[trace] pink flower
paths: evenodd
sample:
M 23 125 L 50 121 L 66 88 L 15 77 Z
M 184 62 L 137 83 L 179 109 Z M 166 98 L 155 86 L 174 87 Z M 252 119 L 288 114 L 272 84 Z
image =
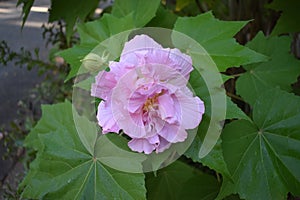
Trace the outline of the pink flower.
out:
M 142 152 L 149 154 L 155 150 L 157 153 L 169 148 L 172 143 L 183 142 L 187 137 L 186 129 L 192 129 L 198 126 L 204 112 L 204 104 L 199 97 L 194 97 L 187 85 L 190 72 L 193 70 L 191 58 L 187 55 L 182 53 L 177 49 L 164 48 L 147 35 L 139 35 L 126 43 L 121 55 L 119 62 L 110 62 L 109 67 L 111 71 L 100 71 L 96 77 L 96 81 L 92 86 L 91 95 L 103 99 L 98 107 L 97 119 L 99 124 L 103 129 L 103 133 L 114 132 L 118 133 L 121 130 L 132 139 L 129 141 L 128 145 L 133 151 Z

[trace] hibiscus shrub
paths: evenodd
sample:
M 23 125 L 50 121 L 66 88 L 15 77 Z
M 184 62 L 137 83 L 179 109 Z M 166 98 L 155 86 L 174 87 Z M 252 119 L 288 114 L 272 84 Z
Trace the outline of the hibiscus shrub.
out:
M 37 151 L 35 160 L 31 163 L 29 171 L 19 187 L 21 197 L 31 199 L 238 199 L 285 199 L 300 195 L 300 101 L 295 84 L 300 73 L 300 62 L 290 51 L 292 40 L 290 36 L 300 31 L 296 23 L 299 7 L 299 2 L 276 0 L 267 7 L 282 11 L 273 32 L 266 36 L 262 31 L 257 33 L 253 39 L 244 45 L 239 44 L 233 37 L 245 26 L 249 27 L 248 21 L 223 21 L 216 18 L 210 11 L 191 17 L 181 17 L 174 14 L 159 0 L 146 1 L 134 0 L 115 0 L 110 11 L 96 20 L 78 24 L 77 28 L 80 38 L 80 44 L 57 53 L 70 64 L 71 70 L 66 81 L 74 80 L 72 104 L 68 101 L 53 105 L 44 105 L 42 118 L 26 138 L 25 145 Z M 195 4 L 177 0 L 176 9 L 179 16 L 184 14 L 189 5 Z M 83 10 L 79 18 L 85 18 L 96 1 L 90 7 L 82 5 Z M 67 37 L 71 37 L 74 20 L 67 28 Z M 196 1 L 195 6 L 201 7 L 200 1 Z M 71 20 L 66 12 L 66 19 Z

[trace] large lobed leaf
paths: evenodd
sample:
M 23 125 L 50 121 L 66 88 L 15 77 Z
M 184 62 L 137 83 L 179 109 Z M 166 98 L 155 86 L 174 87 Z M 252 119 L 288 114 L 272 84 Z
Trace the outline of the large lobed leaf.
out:
M 165 6 L 160 5 L 157 10 L 156 15 L 147 25 L 149 27 L 158 27 L 170 29 L 173 29 L 175 23 L 178 17 L 177 15 L 172 12 L 172 11 L 165 8 L 163 7 Z
M 215 126 L 214 131 L 221 125 L 217 122 L 210 125 L 211 113 L 212 106 L 211 103 L 211 96 L 203 79 L 199 76 L 195 70 L 191 74 L 189 82 L 191 85 L 196 95 L 200 97 L 204 101 L 205 109 L 206 110 L 201 122 L 196 136 L 193 142 L 189 148 L 184 155 L 189 158 L 190 158 L 195 162 L 200 162 L 204 165 L 214 170 L 223 175 L 228 177 L 230 176 L 225 162 L 223 156 L 221 145 L 222 140 L 217 138 L 218 140 L 216 144 L 208 155 L 203 158 L 199 158 L 199 151 L 203 143 L 204 138 L 209 126 Z M 226 115 L 226 119 L 241 119 L 250 120 L 248 116 L 235 104 L 231 100 L 228 96 L 226 99 L 227 103 Z
M 143 1 L 137 0 L 116 0 L 113 5 L 112 14 L 117 17 L 121 18 L 126 16 L 132 13 L 132 18 L 136 27 L 142 27 L 148 23 L 155 15 L 158 8 L 160 4 L 160 0 Z
M 95 150 L 97 133 L 95 128 L 96 126 L 93 122 L 89 122 L 86 118 L 75 115 L 78 121 L 78 125 L 81 129 L 76 130 L 72 115 L 72 105 L 69 102 L 43 107 L 43 117 L 39 123 L 28 136 L 27 141 L 27 146 L 36 147 L 38 151 L 37 158 L 31 163 L 29 172 L 19 187 L 23 190 L 22 195 L 23 198 L 38 199 L 44 198 L 51 199 L 145 199 L 146 190 L 144 184 L 144 174 L 130 174 L 121 172 L 110 168 L 102 164 L 99 160 Z
M 94 11 L 97 7 L 99 0 L 90 0 L 87 2 L 80 0 L 63 0 L 65 1 L 57 0 L 51 0 L 51 7 L 49 11 L 49 22 L 52 22 L 60 20 L 64 20 L 66 23 L 66 34 L 68 42 L 73 33 L 74 26 L 78 18 L 83 21 L 85 20 L 88 15 Z
M 222 144 L 224 157 L 233 181 L 228 180 L 223 183 L 221 194 L 228 194 L 232 192 L 238 192 L 241 198 L 250 199 L 285 199 L 288 191 L 295 195 L 300 195 L 300 133 L 300 97 L 276 89 L 267 92 L 259 97 L 253 108 L 253 122 L 244 120 L 235 121 L 226 126 L 222 135 Z
M 200 43 L 213 59 L 220 71 L 225 71 L 228 67 L 237 66 L 245 64 L 254 63 L 264 61 L 267 59 L 265 56 L 237 43 L 233 37 L 242 27 L 246 25 L 247 21 L 221 21 L 217 19 L 213 16 L 211 12 L 206 13 L 202 14 L 195 17 L 179 17 L 175 25 L 174 30 L 181 32 L 189 36 L 195 40 Z
M 272 32 L 272 35 L 276 35 L 284 33 L 295 33 L 300 31 L 299 20 L 300 22 L 300 15 L 299 11 L 300 7 L 300 1 L 296 0 L 283 0 L 285 1 L 279 0 L 275 0 L 270 4 L 269 3 L 268 7 L 277 11 L 282 11 L 281 15 L 276 24 Z
M 175 200 L 186 199 L 193 200 L 191 199 L 200 200 L 212 200 L 216 197 L 219 190 L 219 184 L 213 176 L 203 173 L 199 170 L 179 161 L 177 161 L 167 167 L 162 169 L 158 171 L 156 175 L 152 173 L 148 173 L 146 177 L 147 199 L 151 200 L 162 199 L 170 199 Z
M 246 45 L 251 48 L 270 57 L 269 61 L 257 64 L 247 65 L 244 67 L 247 71 L 237 79 L 236 88 L 238 94 L 242 96 L 244 100 L 253 106 L 255 102 L 259 95 L 275 87 L 279 87 L 284 90 L 288 91 L 292 91 L 291 84 L 297 81 L 297 77 L 299 76 L 300 72 L 300 61 L 290 54 L 289 49 L 291 41 L 289 37 L 285 36 L 279 37 L 265 37 L 261 32 L 251 41 Z

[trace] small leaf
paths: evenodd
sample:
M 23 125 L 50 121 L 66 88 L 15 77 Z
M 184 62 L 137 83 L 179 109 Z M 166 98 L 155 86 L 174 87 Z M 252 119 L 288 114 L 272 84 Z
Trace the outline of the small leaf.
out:
M 16 7 L 17 6 L 18 6 L 23 3 L 22 12 L 23 19 L 22 20 L 22 28 L 23 28 L 25 24 L 29 14 L 32 6 L 33 6 L 35 0 L 18 0 Z
M 279 37 L 271 37 L 267 38 L 260 32 L 252 41 L 247 44 L 251 48 L 270 57 L 270 61 L 256 64 L 248 65 L 244 67 L 247 71 L 237 79 L 236 88 L 238 94 L 241 95 L 244 100 L 253 106 L 255 102 L 259 95 L 273 88 L 278 87 L 284 90 L 288 91 L 292 91 L 291 84 L 297 81 L 297 78 L 300 73 L 300 61 L 295 58 L 289 51 L 290 43 L 290 38 L 285 36 Z
M 250 199 L 285 199 L 288 191 L 295 195 L 299 195 L 300 187 L 300 175 L 299 171 L 300 165 L 300 137 L 299 133 L 300 127 L 300 98 L 294 95 L 278 90 L 270 90 L 258 98 L 256 103 L 253 108 L 253 122 L 242 120 L 235 121 L 227 125 L 224 130 L 222 136 L 222 144 L 225 161 L 234 181 L 234 186 L 230 186 L 232 191 L 237 191 L 241 198 Z

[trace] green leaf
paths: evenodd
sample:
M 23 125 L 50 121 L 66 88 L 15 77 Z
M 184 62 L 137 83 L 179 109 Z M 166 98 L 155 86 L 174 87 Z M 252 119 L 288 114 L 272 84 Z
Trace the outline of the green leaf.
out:
M 93 155 L 95 151 L 96 142 L 97 138 L 97 134 L 99 131 L 99 129 L 97 125 L 93 122 L 89 121 L 86 117 L 82 116 L 79 116 L 75 109 L 73 107 L 73 119 L 76 127 L 76 131 L 81 141 L 85 148 L 90 154 L 91 155 Z
M 59 52 L 58 56 L 59 55 L 63 57 L 71 66 L 71 70 L 68 75 L 66 81 L 76 76 L 82 64 L 82 61 L 86 55 L 87 55 L 102 42 L 107 47 L 107 51 L 112 54 L 117 54 L 122 51 L 122 46 L 124 43 L 123 39 L 116 36 L 111 40 L 105 40 L 112 36 L 127 30 L 133 29 L 134 27 L 131 15 L 129 15 L 120 19 L 114 16 L 107 14 L 106 13 L 103 17 L 98 20 L 78 25 L 78 30 L 81 40 L 80 45 L 77 45 L 72 48 Z M 118 42 L 118 44 L 106 44 L 102 41 L 111 42 Z M 125 36 L 125 34 L 121 34 L 121 36 Z M 103 55 L 99 55 L 100 57 Z
M 132 19 L 132 14 L 130 14 L 121 18 L 116 17 L 110 14 L 104 14 L 100 19 L 90 22 L 78 25 L 78 31 L 80 35 L 81 43 L 79 44 L 84 45 L 90 45 L 95 46 L 106 39 L 114 35 L 124 31 L 132 29 L 135 27 L 133 22 Z
M 77 87 L 83 89 L 87 91 L 90 91 L 91 89 L 92 82 L 93 83 L 95 82 L 95 78 L 91 76 L 87 78 L 82 81 L 79 82 L 74 84 L 73 87 Z
M 24 142 L 26 147 L 29 147 L 34 149 L 40 151 L 43 149 L 43 145 L 40 141 L 37 135 L 46 134 L 50 132 L 55 132 L 60 129 L 64 129 L 69 132 L 76 132 L 76 128 L 72 125 L 68 126 L 67 127 L 68 123 L 73 121 L 72 116 L 71 114 L 70 116 L 71 104 L 69 103 L 61 103 L 59 104 L 54 105 L 56 106 L 50 105 L 42 105 L 42 117 L 38 122 L 36 126 L 31 130 L 30 134 L 26 137 L 25 142 Z
M 64 58 L 66 62 L 70 64 L 70 69 L 71 69 L 65 81 L 67 81 L 76 76 L 81 65 L 81 60 L 83 60 L 86 55 L 93 49 L 93 46 L 80 46 L 76 45 L 73 47 L 59 52 L 58 55 Z
M 161 5 L 160 5 L 157 10 L 156 16 L 146 25 L 149 27 L 159 27 L 164 28 L 173 29 L 175 23 L 178 17 L 178 16 L 171 11 L 165 8 Z
M 250 120 L 250 119 L 236 104 L 232 102 L 230 98 L 228 96 L 227 99 L 227 106 L 226 115 L 226 119 L 241 119 Z
M 158 8 L 160 4 L 160 0 L 145 1 L 135 0 L 116 0 L 113 5 L 112 14 L 117 17 L 122 18 L 132 13 L 132 18 L 135 26 L 138 27 L 142 27 L 148 23 L 155 15 L 156 11 Z
M 124 171 L 136 173 L 137 172 L 142 172 L 143 170 L 142 162 L 146 160 L 146 156 L 144 154 L 140 154 L 135 152 L 132 152 L 129 148 L 127 144 L 128 140 L 118 135 L 114 134 L 110 135 L 106 135 L 98 138 L 96 142 L 95 151 L 95 157 L 102 163 L 115 169 L 118 169 Z
M 224 178 L 223 176 L 222 186 L 221 184 L 220 193 L 219 191 L 217 198 L 216 196 L 216 200 L 224 200 L 231 199 L 228 197 L 232 196 L 237 193 L 235 187 L 233 180 L 232 180 L 229 178 L 225 176 Z M 237 195 L 233 196 L 236 197 L 236 196 Z M 233 199 L 235 199 L 234 197 Z M 239 199 L 238 197 L 237 199 Z
M 217 138 L 217 143 L 209 154 L 203 158 L 199 158 L 199 151 L 203 143 L 204 138 L 209 126 L 216 126 L 213 130 L 217 130 L 221 123 L 214 123 L 210 124 L 211 114 L 211 96 L 203 79 L 198 75 L 196 71 L 193 71 L 191 74 L 190 80 L 189 82 L 197 96 L 198 96 L 204 101 L 205 107 L 205 113 L 201 122 L 199 126 L 197 134 L 193 142 L 189 148 L 184 155 L 189 158 L 190 158 L 195 162 L 199 162 L 225 176 L 230 177 L 226 164 L 224 160 L 221 145 L 221 140 Z M 226 101 L 227 99 L 226 119 L 245 119 L 249 120 L 249 117 L 235 104 L 227 96 Z
M 223 153 L 221 145 L 222 142 L 220 138 L 217 143 L 207 156 L 204 156 L 206 157 L 200 159 L 198 155 L 199 149 L 199 145 L 200 147 L 202 142 L 201 138 L 196 136 L 198 138 L 195 138 L 194 142 L 184 155 L 189 158 L 190 158 L 195 162 L 199 162 L 208 167 L 223 175 L 223 176 L 230 177 L 230 174 L 227 168 L 226 164 L 224 160 Z
M 285 199 L 288 191 L 295 195 L 300 195 L 300 133 L 299 135 L 300 127 L 300 97 L 277 89 L 266 92 L 258 98 L 256 103 L 253 108 L 253 122 L 242 120 L 235 121 L 227 125 L 222 134 L 222 144 L 225 161 L 234 181 L 233 191 L 237 191 L 241 198 L 250 199 Z
M 97 7 L 99 0 L 90 0 L 88 3 L 84 1 L 80 0 L 63 0 L 65 1 L 57 0 L 51 0 L 51 7 L 49 13 L 49 22 L 52 22 L 60 20 L 64 20 L 66 23 L 66 34 L 68 42 L 70 41 L 70 38 L 73 34 L 73 29 L 76 22 L 78 18 L 83 21 L 85 21 L 86 17 L 97 8 Z
M 251 48 L 270 57 L 270 61 L 257 64 L 249 65 L 243 67 L 248 71 L 241 75 L 238 79 L 236 83 L 236 89 L 238 94 L 241 95 L 244 100 L 253 106 L 255 102 L 259 95 L 273 88 L 278 87 L 284 90 L 288 91 L 292 91 L 291 84 L 297 81 L 297 78 L 300 73 L 300 61 L 295 58 L 294 56 L 289 53 L 290 49 L 290 38 L 285 36 L 279 37 L 265 37 L 263 33 L 259 33 L 252 41 L 246 45 Z
M 97 135 L 95 128 L 96 124 L 89 122 L 83 117 L 78 116 L 74 118 L 77 123 L 82 123 L 75 126 L 72 114 L 72 105 L 68 102 L 43 107 L 43 115 L 38 125 L 29 135 L 26 140 L 31 142 L 31 140 L 39 140 L 43 148 L 38 148 L 37 158 L 31 163 L 30 170 L 20 186 L 23 191 L 22 198 L 37 199 L 45 198 L 48 199 L 145 199 L 144 174 L 130 174 L 117 171 L 106 166 L 101 163 L 94 153 L 94 148 L 98 148 L 95 139 Z M 36 146 L 36 142 L 32 143 L 26 143 L 30 146 Z M 80 127 L 77 133 L 77 128 Z
M 236 66 L 264 61 L 267 60 L 265 56 L 254 51 L 246 47 L 240 45 L 234 40 L 233 36 L 244 26 L 249 22 L 245 21 L 221 21 L 215 18 L 210 11 L 206 13 L 202 14 L 195 17 L 179 17 L 176 23 L 174 30 L 181 32 L 189 36 L 198 42 L 209 54 L 212 58 L 216 64 L 220 71 L 225 71 L 229 67 Z
M 35 0 L 18 0 L 17 5 L 16 4 L 17 8 L 20 4 L 23 4 L 22 11 L 22 17 L 23 15 L 22 22 L 22 28 L 23 28 L 30 12 L 31 8 L 33 5 Z
M 285 1 L 279 0 L 275 0 L 270 4 L 266 7 L 273 9 L 277 11 L 282 11 L 281 15 L 276 24 L 272 32 L 272 35 L 278 35 L 284 33 L 292 33 L 299 32 L 300 30 L 299 24 L 300 18 L 299 9 L 300 11 L 300 1 L 296 0 L 283 0 Z
M 182 10 L 182 9 L 191 3 L 195 1 L 193 0 L 177 0 L 176 3 L 176 5 L 175 10 L 178 11 Z
M 213 199 L 216 197 L 219 190 L 219 185 L 217 181 L 212 175 L 204 174 L 200 171 L 186 164 L 179 161 L 177 161 L 167 167 L 162 169 L 158 171 L 156 176 L 152 173 L 148 173 L 146 177 L 147 199 L 170 199 L 174 200 L 179 199 L 204 199 L 206 200 Z

